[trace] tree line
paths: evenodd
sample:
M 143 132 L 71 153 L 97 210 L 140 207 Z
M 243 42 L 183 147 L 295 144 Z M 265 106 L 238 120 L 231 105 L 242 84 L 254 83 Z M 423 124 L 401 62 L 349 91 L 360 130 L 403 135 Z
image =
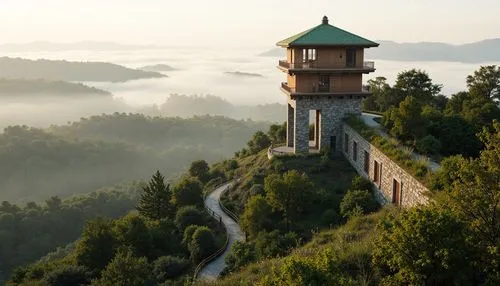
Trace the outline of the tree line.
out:
M 402 72 L 398 75 L 394 86 L 390 86 L 384 77 L 378 77 L 369 81 L 370 88 L 374 95 L 363 102 L 364 109 L 384 113 L 382 124 L 389 133 L 420 152 L 428 155 L 445 156 L 460 154 L 467 156 L 477 156 L 483 147 L 480 140 L 475 135 L 485 127 L 491 127 L 494 119 L 500 119 L 500 108 L 498 104 L 500 97 L 500 67 L 494 66 L 482 66 L 481 68 L 466 78 L 468 90 L 457 93 L 448 98 L 440 94 L 442 86 L 438 84 L 434 84 L 426 72 L 414 69 Z

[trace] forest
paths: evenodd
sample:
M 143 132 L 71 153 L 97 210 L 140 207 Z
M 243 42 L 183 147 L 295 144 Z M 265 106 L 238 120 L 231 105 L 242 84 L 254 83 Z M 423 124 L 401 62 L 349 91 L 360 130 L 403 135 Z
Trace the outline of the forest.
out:
M 484 146 L 475 135 L 484 128 L 491 128 L 493 121 L 500 119 L 500 109 L 499 105 L 500 93 L 500 67 L 494 66 L 483 66 L 466 78 L 468 90 L 456 93 L 447 98 L 440 93 L 442 85 L 433 83 L 426 71 L 412 70 L 401 72 L 398 76 L 394 86 L 390 86 L 382 76 L 369 81 L 370 88 L 374 95 L 364 101 L 363 106 L 365 110 L 384 113 L 382 123 L 388 133 L 410 147 L 421 153 L 439 158 L 459 154 L 466 156 L 477 156 Z
M 201 116 L 188 119 L 174 118 L 150 117 L 138 114 L 116 114 L 93 116 L 67 125 L 53 126 L 47 129 L 39 129 L 22 126 L 7 127 L 0 135 L 0 200 L 26 202 L 46 199 L 52 196 L 66 197 L 76 194 L 89 192 L 99 188 L 146 178 L 154 170 L 160 169 L 168 178 L 172 178 L 186 169 L 191 161 L 202 159 L 212 162 L 232 155 L 246 140 L 250 135 L 259 130 L 267 129 L 268 123 L 234 120 L 222 117 Z

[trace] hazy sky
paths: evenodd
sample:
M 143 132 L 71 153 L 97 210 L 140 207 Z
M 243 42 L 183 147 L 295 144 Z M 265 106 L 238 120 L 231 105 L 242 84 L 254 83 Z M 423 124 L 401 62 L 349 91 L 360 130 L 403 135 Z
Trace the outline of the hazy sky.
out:
M 0 43 L 14 43 L 38 41 L 70 42 L 91 40 L 96 41 L 111 41 L 123 43 L 186 46 L 203 46 L 260 47 L 271 46 L 281 39 L 319 24 L 323 15 L 328 15 L 333 24 L 373 40 L 392 40 L 401 42 L 438 41 L 453 43 L 465 43 L 489 38 L 500 37 L 500 0 L 494 0 L 325 0 L 175 0 L 0 0 Z

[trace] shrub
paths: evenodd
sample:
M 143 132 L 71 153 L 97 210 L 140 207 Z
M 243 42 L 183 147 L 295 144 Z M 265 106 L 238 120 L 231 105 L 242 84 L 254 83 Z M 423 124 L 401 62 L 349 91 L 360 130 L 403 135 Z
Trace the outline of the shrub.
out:
M 255 154 L 259 152 L 264 149 L 269 147 L 271 143 L 271 141 L 268 135 L 261 131 L 257 131 L 253 136 L 251 140 L 247 143 L 250 154 Z
M 371 191 L 372 189 L 372 184 L 370 180 L 360 176 L 355 176 L 352 181 L 351 184 L 350 189 L 353 190 L 362 190 Z
M 333 209 L 329 209 L 325 210 L 322 216 L 322 220 L 324 225 L 329 226 L 338 224 L 340 218 L 338 213 Z
M 69 265 L 65 265 L 50 272 L 45 275 L 44 281 L 47 286 L 62 286 L 85 285 L 90 284 L 91 280 L 91 274 L 88 269 L 82 266 Z
M 175 202 L 178 207 L 193 205 L 201 206 L 203 204 L 202 187 L 201 183 L 197 179 L 189 178 L 184 178 L 174 187 L 173 192 L 173 198 Z
M 253 184 L 249 191 L 250 196 L 254 196 L 259 195 L 265 196 L 265 192 L 264 187 L 262 184 Z
M 198 225 L 190 225 L 185 228 L 183 235 L 182 245 L 183 245 L 187 247 L 194 233 L 200 226 Z
M 189 243 L 188 248 L 190 252 L 192 261 L 198 262 L 212 254 L 216 249 L 214 234 L 208 227 L 204 226 L 197 228 L 192 237 Z
M 193 206 L 187 206 L 178 210 L 177 215 L 176 213 L 175 223 L 180 232 L 183 233 L 188 226 L 193 225 L 204 225 L 205 223 L 204 217 L 200 210 Z
M 378 205 L 373 196 L 371 192 L 364 190 L 349 190 L 342 200 L 340 206 L 340 211 L 343 217 L 350 217 L 359 214 L 360 210 L 364 214 L 371 212 L 377 209 Z
M 240 242 L 236 241 L 233 245 L 225 260 L 228 268 L 228 272 L 238 271 L 243 267 L 256 260 L 256 256 L 254 247 L 252 244 Z
M 418 152 L 428 155 L 433 155 L 438 154 L 441 148 L 441 142 L 433 136 L 432 135 L 428 135 L 424 137 L 417 140 L 416 144 L 416 148 Z
M 179 257 L 173 256 L 162 256 L 153 262 L 152 268 L 153 274 L 158 282 L 164 282 L 165 280 L 175 278 L 180 276 L 186 272 L 190 265 L 188 260 Z
M 257 236 L 255 240 L 255 249 L 258 259 L 269 258 L 279 256 L 283 256 L 289 253 L 292 248 L 298 246 L 298 238 L 296 233 L 290 232 L 283 234 L 277 230 L 270 232 L 260 232 Z

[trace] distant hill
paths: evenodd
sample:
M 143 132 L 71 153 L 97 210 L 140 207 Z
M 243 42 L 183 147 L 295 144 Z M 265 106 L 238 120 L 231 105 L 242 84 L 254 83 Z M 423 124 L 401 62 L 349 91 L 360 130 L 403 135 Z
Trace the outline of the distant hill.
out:
M 257 56 L 268 57 L 285 57 L 286 55 L 285 49 L 277 47 L 262 53 Z
M 140 70 L 154 72 L 160 72 L 171 71 L 175 71 L 179 69 L 177 69 L 165 64 L 159 64 L 155 65 L 150 65 L 139 68 L 138 69 Z
M 377 41 L 381 44 L 378 48 L 368 49 L 365 56 L 371 59 L 375 59 L 399 61 L 447 61 L 452 62 L 475 63 L 500 62 L 500 38 L 496 38 L 462 45 L 454 45 L 443 43 L 422 42 L 420 43 L 398 43 L 390 41 Z
M 263 77 L 263 75 L 256 73 L 243 72 L 237 71 L 233 71 L 235 72 L 225 72 L 225 74 L 240 77 Z
M 500 62 L 500 37 L 462 45 L 454 45 L 445 43 L 433 42 L 407 43 L 398 43 L 390 41 L 375 41 L 381 44 L 378 48 L 367 49 L 365 57 L 371 59 L 375 59 L 397 61 L 441 61 L 452 62 L 475 63 L 483 63 Z M 277 57 L 284 58 L 286 55 L 284 49 L 280 48 L 274 48 L 258 55 L 268 57 Z
M 150 78 L 161 78 L 166 76 L 156 72 L 152 72 L 137 70 L 114 64 L 102 62 L 75 62 L 39 59 L 34 61 L 26 59 L 3 57 L 0 60 L 0 78 L 20 79 L 18 78 L 31 79 L 60 80 L 67 81 L 81 81 L 104 82 L 122 82 L 139 79 Z
M 0 51 L 9 52 L 22 52 L 45 51 L 51 52 L 64 51 L 80 50 L 97 51 L 112 51 L 135 50 L 141 49 L 145 50 L 158 49 L 164 49 L 167 47 L 148 45 L 126 45 L 109 42 L 97 42 L 89 41 L 73 43 L 55 43 L 43 41 L 37 41 L 37 42 L 14 44 L 15 43 L 4 44 L 0 45 Z
M 185 118 L 197 115 L 217 115 L 237 119 L 251 119 L 257 121 L 282 122 L 286 116 L 286 106 L 278 103 L 252 106 L 237 106 L 220 97 L 208 95 L 206 96 L 191 96 L 172 94 L 168 98 L 160 107 L 144 108 L 141 112 L 146 114 L 167 116 L 172 117 L 180 117 Z
M 76 83 L 70 83 L 62 81 L 33 80 L 17 79 L 10 79 L 0 78 L 0 98 L 4 96 L 31 95 L 35 94 L 68 96 L 81 94 L 84 95 L 96 95 L 103 96 L 112 95 L 109 92 L 82 84 Z

